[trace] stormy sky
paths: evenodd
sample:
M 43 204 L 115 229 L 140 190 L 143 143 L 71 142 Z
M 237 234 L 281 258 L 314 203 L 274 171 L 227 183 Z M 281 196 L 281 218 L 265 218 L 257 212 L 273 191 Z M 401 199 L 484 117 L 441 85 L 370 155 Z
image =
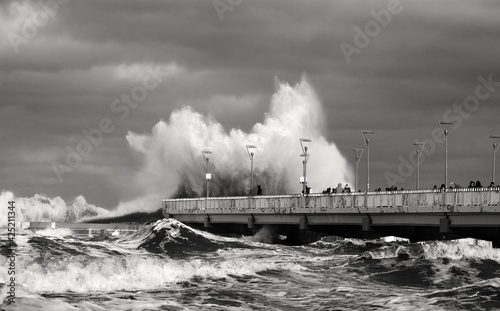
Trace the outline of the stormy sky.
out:
M 500 85 L 500 3 L 496 1 L 444 0 L 437 1 L 351 0 L 336 1 L 244 0 L 195 1 L 191 0 L 147 1 L 41 0 L 41 1 L 0 1 L 0 189 L 13 191 L 16 195 L 29 197 L 39 193 L 68 200 L 82 194 L 90 203 L 110 209 L 142 194 L 134 180 L 143 160 L 130 148 L 126 133 L 147 134 L 160 119 L 168 120 L 172 112 L 188 105 L 200 113 L 210 115 L 227 129 L 237 128 L 247 132 L 266 117 L 275 88 L 275 78 L 295 85 L 305 74 L 324 107 L 326 123 L 325 138 L 336 145 L 354 168 L 354 148 L 365 148 L 360 130 L 373 130 L 370 140 L 370 189 L 394 185 L 408 189 L 415 188 L 414 140 L 426 142 L 420 169 L 421 189 L 444 183 L 444 146 L 437 121 L 449 121 L 448 152 L 448 181 L 467 186 L 470 180 L 490 184 L 493 152 L 491 135 L 500 135 L 499 113 Z M 359 164 L 359 188 L 363 191 L 366 175 L 366 150 Z M 310 165 L 314 165 L 314 141 L 310 147 Z M 79 147 L 80 157 L 67 157 Z M 330 185 L 315 185 L 318 189 L 335 185 L 337 180 Z

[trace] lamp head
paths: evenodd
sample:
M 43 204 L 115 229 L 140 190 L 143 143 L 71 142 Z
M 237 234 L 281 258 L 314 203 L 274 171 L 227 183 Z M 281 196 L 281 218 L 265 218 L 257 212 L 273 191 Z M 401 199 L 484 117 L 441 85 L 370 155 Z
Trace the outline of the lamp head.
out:
M 306 148 L 308 147 L 303 145 L 306 143 L 310 143 L 311 141 L 310 139 L 304 138 L 299 138 L 299 139 L 301 146 L 302 149 L 304 154 L 306 153 L 308 148 Z
M 213 153 L 210 151 L 204 150 L 206 151 L 202 151 L 202 154 L 206 162 L 210 161 L 209 160 L 209 156 Z
M 447 130 L 443 130 L 442 124 L 443 125 L 451 125 L 455 124 L 453 122 L 445 121 L 438 121 L 439 128 L 440 128 L 444 136 L 445 141 L 447 140 L 447 136 L 448 132 Z
M 364 149 L 358 148 L 354 148 L 356 149 L 352 149 L 354 150 L 352 151 L 357 153 L 355 159 L 356 157 L 357 164 L 361 158 L 361 157 L 363 153 Z
M 253 159 L 254 153 L 254 152 L 250 150 L 253 149 L 257 149 L 257 147 L 253 145 L 246 145 L 247 152 L 251 160 Z
M 374 134 L 374 131 L 370 130 L 362 130 L 361 132 L 363 139 L 363 141 L 366 147 L 368 148 L 369 140 L 367 137 L 366 140 L 364 135 L 373 134 Z

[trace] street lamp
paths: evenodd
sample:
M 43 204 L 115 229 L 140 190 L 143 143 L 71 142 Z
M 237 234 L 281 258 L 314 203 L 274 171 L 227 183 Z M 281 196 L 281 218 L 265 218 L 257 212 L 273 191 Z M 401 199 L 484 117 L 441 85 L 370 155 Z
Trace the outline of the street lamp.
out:
M 425 142 L 419 142 L 417 141 L 413 143 L 413 145 L 420 146 L 422 146 L 421 149 L 417 149 L 416 151 L 417 155 L 417 165 L 416 184 L 416 189 L 419 190 L 419 179 L 420 181 L 419 174 L 419 170 L 420 170 L 419 166 L 420 166 L 419 164 L 422 153 L 425 146 Z
M 454 123 L 452 122 L 438 121 L 438 124 L 443 134 L 444 139 L 445 143 L 445 179 L 444 181 L 445 189 L 448 185 L 448 175 L 447 171 L 448 171 L 447 153 L 448 147 L 447 149 L 447 144 L 448 130 L 443 130 L 442 126 L 440 125 L 451 125 Z
M 211 179 L 211 175 L 209 169 L 209 158 L 212 153 L 211 151 L 202 151 L 202 154 L 206 163 L 206 196 L 208 199 L 209 195 L 209 182 Z
M 303 194 L 306 195 L 307 191 L 307 179 L 306 170 L 307 162 L 309 158 L 309 154 L 307 153 L 308 149 L 308 146 L 305 146 L 306 143 L 310 143 L 311 141 L 310 139 L 302 138 L 299 139 L 303 153 L 303 154 L 299 156 L 304 157 L 303 164 L 303 176 L 301 179 L 303 178 L 303 180 L 301 180 L 303 183 Z
M 370 142 L 368 138 L 365 138 L 364 134 L 365 135 L 374 134 L 374 132 L 370 130 L 362 130 L 364 131 L 361 131 L 363 141 L 367 149 L 367 165 L 366 184 L 366 192 L 370 191 L 369 190 L 369 159 L 370 155 L 369 142 Z
M 253 191 L 253 164 L 254 152 L 250 150 L 256 149 L 257 147 L 253 145 L 246 145 L 247 152 L 251 161 L 251 181 L 250 196 L 252 195 Z
M 352 150 L 357 153 L 356 154 L 355 158 L 356 160 L 355 173 L 355 192 L 359 191 L 358 190 L 358 168 L 360 160 L 364 150 L 362 149 L 357 148 Z
M 493 143 L 493 158 L 492 175 L 492 182 L 494 185 L 495 179 L 495 162 L 496 152 L 498 151 L 500 144 L 500 142 L 496 143 Z M 491 135 L 490 138 L 495 139 L 500 139 L 500 135 Z

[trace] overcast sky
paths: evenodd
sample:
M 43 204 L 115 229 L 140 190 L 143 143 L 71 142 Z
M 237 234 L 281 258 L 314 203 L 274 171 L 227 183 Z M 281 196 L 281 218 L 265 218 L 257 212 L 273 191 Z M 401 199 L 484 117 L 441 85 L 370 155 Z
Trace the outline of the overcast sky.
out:
M 394 185 L 407 189 L 415 187 L 415 173 L 401 168 L 415 150 L 414 140 L 427 141 L 420 172 L 422 188 L 444 183 L 444 145 L 434 131 L 440 120 L 455 122 L 449 128 L 448 149 L 449 180 L 467 186 L 470 180 L 491 181 L 493 135 L 500 135 L 500 2 L 460 0 L 369 1 L 211 0 L 141 1 L 44 0 L 40 1 L 0 1 L 0 189 L 13 191 L 17 196 L 31 196 L 41 193 L 70 200 L 81 194 L 91 203 L 110 209 L 122 201 L 141 195 L 131 182 L 142 164 L 125 139 L 128 131 L 146 135 L 160 119 L 167 120 L 173 111 L 187 105 L 203 114 L 210 114 L 228 130 L 235 127 L 247 132 L 266 117 L 275 88 L 274 77 L 295 85 L 305 73 L 324 107 L 326 122 L 325 139 L 334 143 L 354 168 L 354 148 L 365 148 L 360 130 L 373 130 L 376 134 L 370 136 L 370 189 Z M 101 131 L 103 140 L 95 133 L 91 152 L 72 167 L 66 157 L 95 129 Z M 366 151 L 360 163 L 360 185 L 365 185 Z M 139 104 L 127 106 L 121 95 L 134 97 Z M 312 143 L 310 161 L 314 163 L 314 147 Z

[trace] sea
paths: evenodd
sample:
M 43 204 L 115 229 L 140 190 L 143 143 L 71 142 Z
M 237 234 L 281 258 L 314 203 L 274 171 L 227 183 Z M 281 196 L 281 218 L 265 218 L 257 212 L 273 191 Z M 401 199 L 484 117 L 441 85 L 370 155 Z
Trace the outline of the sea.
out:
M 306 245 L 296 246 L 262 243 L 272 231 L 265 227 L 253 236 L 223 237 L 196 230 L 173 219 L 161 219 L 134 233 L 112 235 L 101 237 L 79 235 L 67 229 L 45 229 L 34 232 L 20 229 L 16 232 L 15 245 L 10 247 L 5 228 L 1 235 L 0 278 L 3 303 L 0 310 L 215 310 L 500 310 L 500 250 L 468 241 L 431 241 L 415 243 L 400 241 L 346 239 L 334 241 L 322 240 Z M 15 267 L 15 303 L 9 303 L 7 292 L 10 288 L 8 270 L 13 260 Z

